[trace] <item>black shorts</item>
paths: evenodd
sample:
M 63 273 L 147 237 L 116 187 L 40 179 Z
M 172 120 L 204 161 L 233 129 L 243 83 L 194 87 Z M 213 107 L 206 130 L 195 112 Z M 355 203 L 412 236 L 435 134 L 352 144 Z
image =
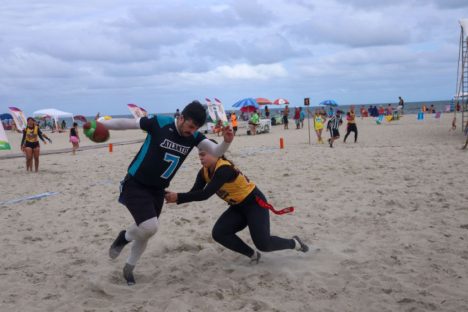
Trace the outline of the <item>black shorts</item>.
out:
M 134 219 L 137 225 L 147 220 L 155 217 L 159 217 L 163 206 L 165 191 L 153 187 L 149 187 L 138 182 L 131 176 L 127 175 L 121 183 L 121 192 L 119 198 L 119 202 L 126 206 Z
M 238 128 L 236 125 L 234 128 L 233 126 L 233 131 L 236 132 Z
M 333 137 L 339 137 L 340 135 L 339 131 L 338 130 L 338 129 L 331 128 L 330 131 L 330 136 Z
M 39 148 L 40 146 L 38 141 L 34 142 L 25 142 L 25 144 L 24 144 L 26 148 L 30 148 L 32 149 Z
M 284 124 L 288 124 L 288 116 L 283 116 L 283 122 Z

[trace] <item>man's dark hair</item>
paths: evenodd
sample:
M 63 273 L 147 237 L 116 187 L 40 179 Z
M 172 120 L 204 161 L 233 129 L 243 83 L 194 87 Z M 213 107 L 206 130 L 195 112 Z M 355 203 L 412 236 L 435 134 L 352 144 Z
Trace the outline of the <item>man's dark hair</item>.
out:
M 206 113 L 205 109 L 200 102 L 195 100 L 190 103 L 185 107 L 181 113 L 182 117 L 183 115 L 184 120 L 192 120 L 195 125 L 199 127 L 203 126 L 206 120 Z

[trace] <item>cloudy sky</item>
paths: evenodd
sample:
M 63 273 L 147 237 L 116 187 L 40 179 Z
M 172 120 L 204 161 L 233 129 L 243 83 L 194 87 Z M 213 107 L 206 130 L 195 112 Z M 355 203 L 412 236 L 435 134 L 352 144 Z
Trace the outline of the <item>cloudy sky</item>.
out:
M 399 94 L 407 101 L 442 100 L 451 98 L 455 92 L 460 30 L 458 19 L 468 16 L 468 0 L 397 0 L 385 1 L 363 0 L 277 0 L 199 1 L 111 0 L 82 1 L 36 0 L 1 0 L 0 5 L 0 113 L 6 111 L 8 106 L 18 106 L 28 113 L 38 109 L 53 107 L 78 114 L 91 115 L 99 111 L 103 114 L 128 113 L 126 103 L 136 103 L 152 112 L 171 112 L 194 99 L 220 98 L 228 109 L 237 100 L 247 97 L 287 98 L 295 105 L 301 105 L 304 97 L 310 97 L 313 104 L 332 97 L 342 104 L 396 102 Z

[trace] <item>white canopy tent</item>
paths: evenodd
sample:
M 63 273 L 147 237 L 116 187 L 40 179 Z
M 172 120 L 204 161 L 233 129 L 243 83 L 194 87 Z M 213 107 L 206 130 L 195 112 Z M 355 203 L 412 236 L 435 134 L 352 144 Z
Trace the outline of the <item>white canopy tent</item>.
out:
M 36 117 L 42 117 L 47 115 L 54 119 L 54 123 L 58 129 L 58 120 L 60 119 L 67 118 L 71 118 L 74 122 L 73 114 L 71 113 L 65 112 L 52 108 L 47 108 L 49 109 L 44 109 L 33 112 L 33 116 Z

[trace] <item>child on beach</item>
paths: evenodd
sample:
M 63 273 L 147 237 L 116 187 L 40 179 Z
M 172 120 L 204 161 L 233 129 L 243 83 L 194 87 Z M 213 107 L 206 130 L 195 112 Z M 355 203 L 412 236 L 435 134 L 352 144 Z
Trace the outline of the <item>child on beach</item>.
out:
M 73 126 L 70 130 L 70 136 L 69 140 L 72 144 L 72 152 L 74 156 L 76 154 L 76 150 L 79 148 L 79 144 L 80 140 L 78 132 L 78 125 L 75 121 L 73 124 Z
M 330 146 L 330 148 L 333 148 L 333 142 L 338 139 L 340 138 L 339 127 L 343 123 L 342 120 L 341 115 L 342 111 L 338 110 L 335 115 L 331 117 L 327 124 L 327 129 L 328 129 L 330 133 L 330 137 L 328 140 L 328 142 Z
M 288 249 L 292 249 L 306 253 L 310 248 L 297 236 L 288 239 L 270 235 L 269 209 L 278 214 L 289 212 L 288 208 L 278 211 L 268 204 L 264 195 L 253 182 L 248 179 L 234 164 L 223 156 L 218 157 L 203 148 L 199 149 L 199 156 L 202 166 L 196 178 L 195 184 L 189 192 L 183 193 L 166 192 L 165 198 L 167 203 L 175 203 L 179 204 L 206 200 L 215 193 L 229 204 L 229 208 L 220 216 L 213 227 L 212 234 L 214 240 L 229 249 L 249 257 L 251 261 L 258 264 L 261 254 L 246 244 L 236 233 L 248 227 L 254 244 L 261 251 L 265 252 Z

